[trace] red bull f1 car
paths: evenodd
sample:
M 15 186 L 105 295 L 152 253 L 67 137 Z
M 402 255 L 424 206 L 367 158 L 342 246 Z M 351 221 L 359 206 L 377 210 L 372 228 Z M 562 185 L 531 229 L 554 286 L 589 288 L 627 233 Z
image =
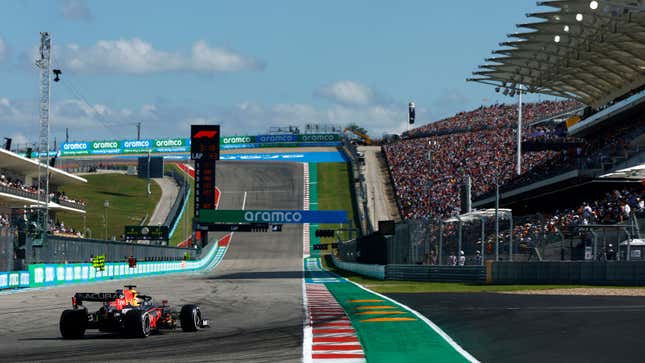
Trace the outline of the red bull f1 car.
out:
M 147 337 L 153 332 L 163 329 L 177 329 L 177 321 L 183 331 L 193 332 L 208 326 L 208 320 L 202 318 L 199 306 L 193 304 L 183 305 L 178 313 L 170 308 L 165 300 L 159 305 L 153 303 L 151 297 L 137 292 L 134 285 L 126 285 L 124 289 L 120 289 L 115 292 L 87 293 L 76 293 L 72 299 L 73 309 L 63 310 L 59 325 L 61 336 L 66 339 L 81 338 L 87 329 L 97 329 L 103 332 L 118 332 L 130 337 Z M 101 306 L 97 311 L 91 312 L 82 304 L 85 302 L 100 302 Z

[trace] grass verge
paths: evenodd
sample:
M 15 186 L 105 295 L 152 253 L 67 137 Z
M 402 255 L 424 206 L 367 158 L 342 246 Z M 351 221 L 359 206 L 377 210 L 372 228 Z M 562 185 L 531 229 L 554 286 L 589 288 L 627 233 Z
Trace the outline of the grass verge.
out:
M 109 201 L 109 206 L 107 210 L 108 228 L 107 238 L 111 239 L 114 235 L 117 239 L 123 234 L 125 225 L 138 225 L 145 216 L 151 217 L 161 196 L 161 189 L 157 183 L 152 182 L 150 199 L 146 194 L 146 179 L 116 173 L 114 174 L 100 174 L 83 176 L 89 181 L 85 184 L 64 187 L 60 189 L 74 198 L 86 200 L 86 226 L 90 231 L 86 235 L 93 238 L 106 238 L 104 201 Z M 56 218 L 60 222 L 64 222 L 66 227 L 71 227 L 75 230 L 83 230 L 84 218 L 82 214 L 67 212 L 58 212 Z
M 358 226 L 355 216 L 350 188 L 352 187 L 350 183 L 347 163 L 338 162 L 336 163 L 317 163 L 318 173 L 318 210 L 346 210 L 349 217 L 353 220 L 354 226 Z M 318 229 L 335 229 L 339 228 L 339 224 L 321 224 Z M 344 240 L 349 239 L 349 232 L 342 232 L 340 237 Z M 347 228 L 346 224 L 340 228 Z

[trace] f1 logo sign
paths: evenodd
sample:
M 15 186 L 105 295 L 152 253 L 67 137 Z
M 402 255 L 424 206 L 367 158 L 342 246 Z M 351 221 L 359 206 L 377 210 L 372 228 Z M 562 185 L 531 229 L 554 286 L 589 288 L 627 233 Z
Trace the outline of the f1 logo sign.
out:
M 220 129 L 220 125 L 191 125 L 191 160 L 219 160 L 220 146 L 219 148 L 221 130 Z
M 204 130 L 199 131 L 193 135 L 193 139 L 206 138 L 210 139 L 214 138 L 217 134 L 217 131 L 215 130 L 210 131 Z

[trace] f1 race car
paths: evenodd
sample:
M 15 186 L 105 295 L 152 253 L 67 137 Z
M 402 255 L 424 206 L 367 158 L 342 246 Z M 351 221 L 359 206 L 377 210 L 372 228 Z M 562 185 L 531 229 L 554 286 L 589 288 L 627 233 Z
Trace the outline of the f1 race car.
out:
M 151 297 L 137 292 L 134 285 L 127 285 L 113 293 L 109 292 L 93 293 L 76 293 L 72 299 L 73 309 L 63 310 L 60 320 L 59 328 L 63 338 L 67 339 L 80 338 L 85 334 L 86 329 L 97 329 L 103 332 L 119 332 L 130 337 L 147 337 L 154 331 L 162 329 L 176 329 L 178 320 L 183 331 L 193 332 L 208 326 L 208 320 L 203 319 L 198 305 L 191 304 L 182 306 L 179 315 L 167 305 L 167 301 L 163 301 L 161 306 L 154 304 Z M 103 304 L 96 312 L 89 312 L 82 302 L 99 302 Z

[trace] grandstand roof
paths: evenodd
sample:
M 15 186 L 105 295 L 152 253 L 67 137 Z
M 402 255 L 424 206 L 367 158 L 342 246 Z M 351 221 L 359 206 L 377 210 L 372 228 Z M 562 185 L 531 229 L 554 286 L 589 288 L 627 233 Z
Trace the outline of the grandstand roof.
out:
M 452 223 L 457 222 L 470 223 L 478 221 L 482 219 L 495 217 L 495 208 L 479 210 L 474 210 L 470 212 L 451 217 L 443 220 L 444 223 Z M 507 215 L 512 215 L 512 209 L 498 208 L 497 210 L 500 219 L 504 219 Z
M 0 167 L 15 171 L 25 175 L 36 176 L 38 175 L 38 169 L 39 165 L 38 161 L 34 159 L 30 159 L 4 149 L 0 149 Z M 55 185 L 61 185 L 82 183 L 86 183 L 88 181 L 83 178 L 66 172 L 58 168 L 50 167 L 50 184 Z
M 568 0 L 538 2 L 538 5 L 551 7 L 548 12 L 526 14 L 540 21 L 516 25 L 523 31 L 508 35 L 509 41 L 500 43 L 501 49 L 492 51 L 495 57 L 485 59 L 487 63 L 479 66 L 480 70 L 472 73 L 475 77 L 467 80 L 493 85 L 513 92 L 522 86 L 527 92 L 543 93 L 577 100 L 596 108 L 644 84 L 645 80 L 645 0 L 614 0 L 608 1 Z
M 27 207 L 36 207 L 39 205 L 44 205 L 44 202 L 39 202 L 35 199 L 23 196 L 8 193 L 0 192 L 0 207 L 20 208 Z M 52 201 L 49 201 L 49 210 L 54 211 L 65 211 L 79 213 L 84 214 L 87 212 L 81 209 L 69 207 Z

